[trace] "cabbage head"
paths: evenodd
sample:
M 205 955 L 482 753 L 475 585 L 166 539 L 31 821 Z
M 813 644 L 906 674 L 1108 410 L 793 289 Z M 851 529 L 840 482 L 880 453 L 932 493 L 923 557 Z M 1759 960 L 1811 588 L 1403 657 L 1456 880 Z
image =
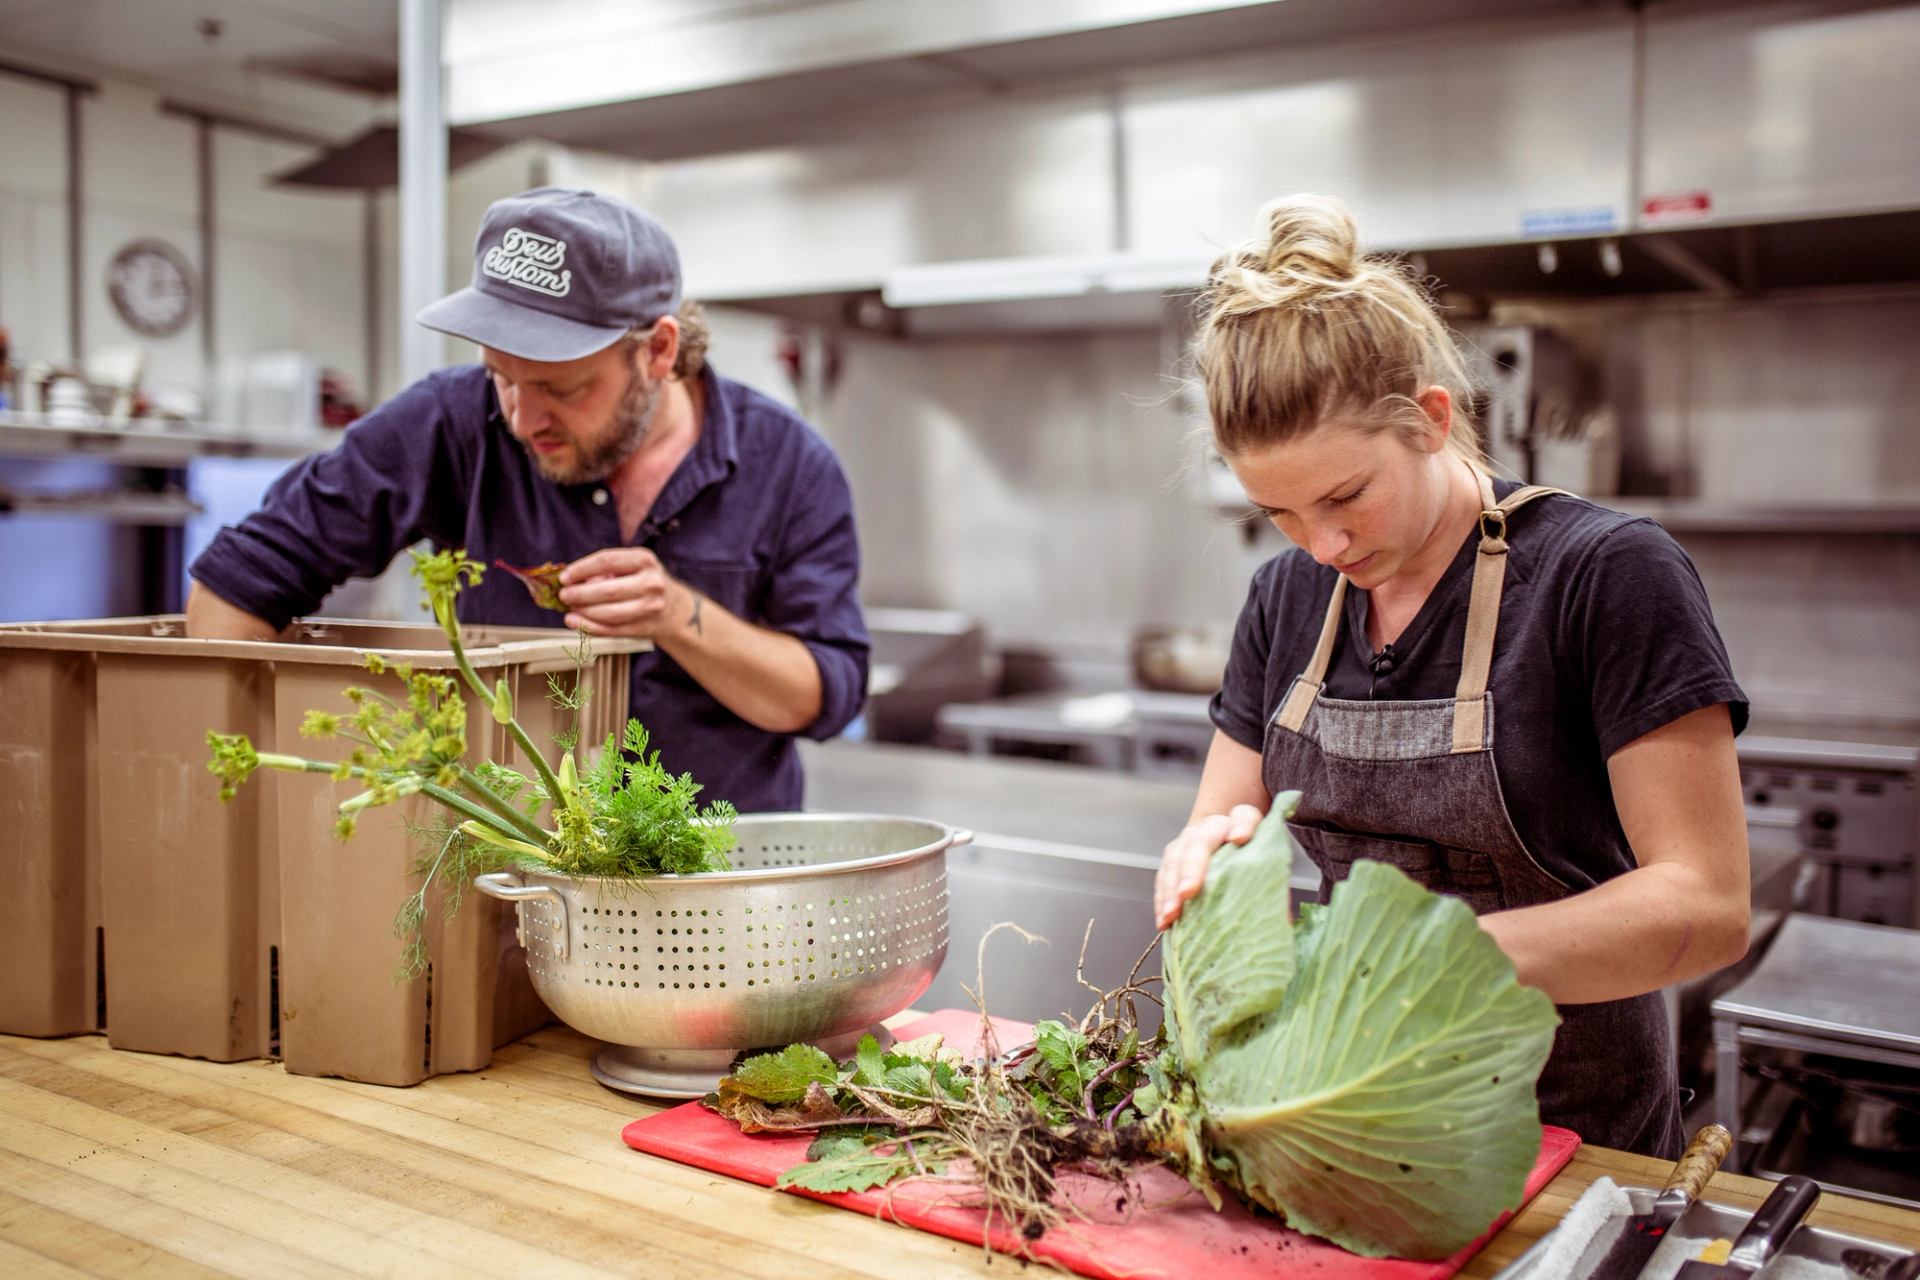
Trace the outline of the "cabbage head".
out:
M 1216 853 L 1202 894 L 1189 903 L 1165 939 L 1164 971 L 1167 1020 L 1181 1075 L 1192 1085 L 1168 1098 L 1162 1118 L 1174 1147 L 1186 1147 L 1188 1175 L 1212 1197 L 1209 1172 L 1299 1229 L 1362 1255 L 1431 1259 L 1450 1256 L 1479 1236 L 1499 1214 L 1518 1206 L 1543 1138 L 1534 1086 L 1552 1046 L 1558 1015 L 1543 992 L 1519 985 L 1512 965 L 1462 902 L 1432 893 L 1387 864 L 1363 861 L 1335 888 L 1329 905 L 1307 904 L 1291 925 L 1287 882 L 1296 847 L 1286 825 L 1299 793 L 1279 795 L 1251 841 Z

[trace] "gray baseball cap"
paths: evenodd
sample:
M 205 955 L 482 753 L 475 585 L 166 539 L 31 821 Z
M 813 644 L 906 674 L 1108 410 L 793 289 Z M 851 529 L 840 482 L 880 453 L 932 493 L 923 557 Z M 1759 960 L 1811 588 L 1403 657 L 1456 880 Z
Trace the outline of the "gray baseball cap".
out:
M 631 329 L 647 326 L 678 309 L 682 290 L 676 247 L 658 222 L 626 202 L 586 190 L 542 187 L 497 201 L 484 214 L 476 242 L 472 284 L 422 309 L 415 318 L 423 325 L 529 361 L 560 362 L 578 359 L 604 349 Z

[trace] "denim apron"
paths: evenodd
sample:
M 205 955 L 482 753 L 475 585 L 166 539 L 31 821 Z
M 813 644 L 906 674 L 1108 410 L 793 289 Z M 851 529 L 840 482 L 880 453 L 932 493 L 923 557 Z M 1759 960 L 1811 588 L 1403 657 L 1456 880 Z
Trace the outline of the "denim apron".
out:
M 1495 697 L 1488 687 L 1507 552 L 1507 516 L 1531 500 L 1559 490 L 1526 486 L 1496 503 L 1490 482 L 1481 476 L 1482 509 L 1459 684 L 1452 700 L 1356 701 L 1323 696 L 1325 677 L 1340 629 L 1348 579 L 1338 579 L 1310 665 L 1293 683 L 1266 731 L 1262 760 L 1263 782 L 1271 794 L 1297 789 L 1302 797 L 1290 828 L 1322 874 L 1321 901 L 1361 858 L 1388 862 L 1433 891 L 1460 898 L 1478 915 L 1554 901 L 1576 893 L 1536 861 L 1515 831 L 1494 765 Z M 1676 1074 L 1663 998 L 1656 992 L 1617 1001 L 1557 1006 L 1562 1022 L 1537 1088 L 1542 1121 L 1573 1129 L 1587 1142 L 1671 1159 L 1680 1155 L 1682 1136 Z

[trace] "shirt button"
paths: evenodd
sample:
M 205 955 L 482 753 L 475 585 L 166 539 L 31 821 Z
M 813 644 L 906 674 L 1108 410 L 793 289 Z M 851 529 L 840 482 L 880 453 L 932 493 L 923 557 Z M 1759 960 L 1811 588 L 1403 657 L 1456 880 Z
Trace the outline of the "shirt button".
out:
M 609 500 L 609 495 L 607 490 L 603 488 L 597 488 L 592 495 L 592 501 L 597 505 L 604 506 Z

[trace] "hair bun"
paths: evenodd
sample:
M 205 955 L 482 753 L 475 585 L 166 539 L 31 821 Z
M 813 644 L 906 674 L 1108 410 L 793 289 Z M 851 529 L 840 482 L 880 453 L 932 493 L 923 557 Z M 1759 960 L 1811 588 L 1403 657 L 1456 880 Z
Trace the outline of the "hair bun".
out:
M 1350 211 L 1337 199 L 1317 194 L 1303 194 L 1279 198 L 1262 208 L 1261 219 L 1267 231 L 1263 266 L 1268 273 L 1324 286 L 1341 287 L 1351 283 L 1359 263 L 1358 229 Z

